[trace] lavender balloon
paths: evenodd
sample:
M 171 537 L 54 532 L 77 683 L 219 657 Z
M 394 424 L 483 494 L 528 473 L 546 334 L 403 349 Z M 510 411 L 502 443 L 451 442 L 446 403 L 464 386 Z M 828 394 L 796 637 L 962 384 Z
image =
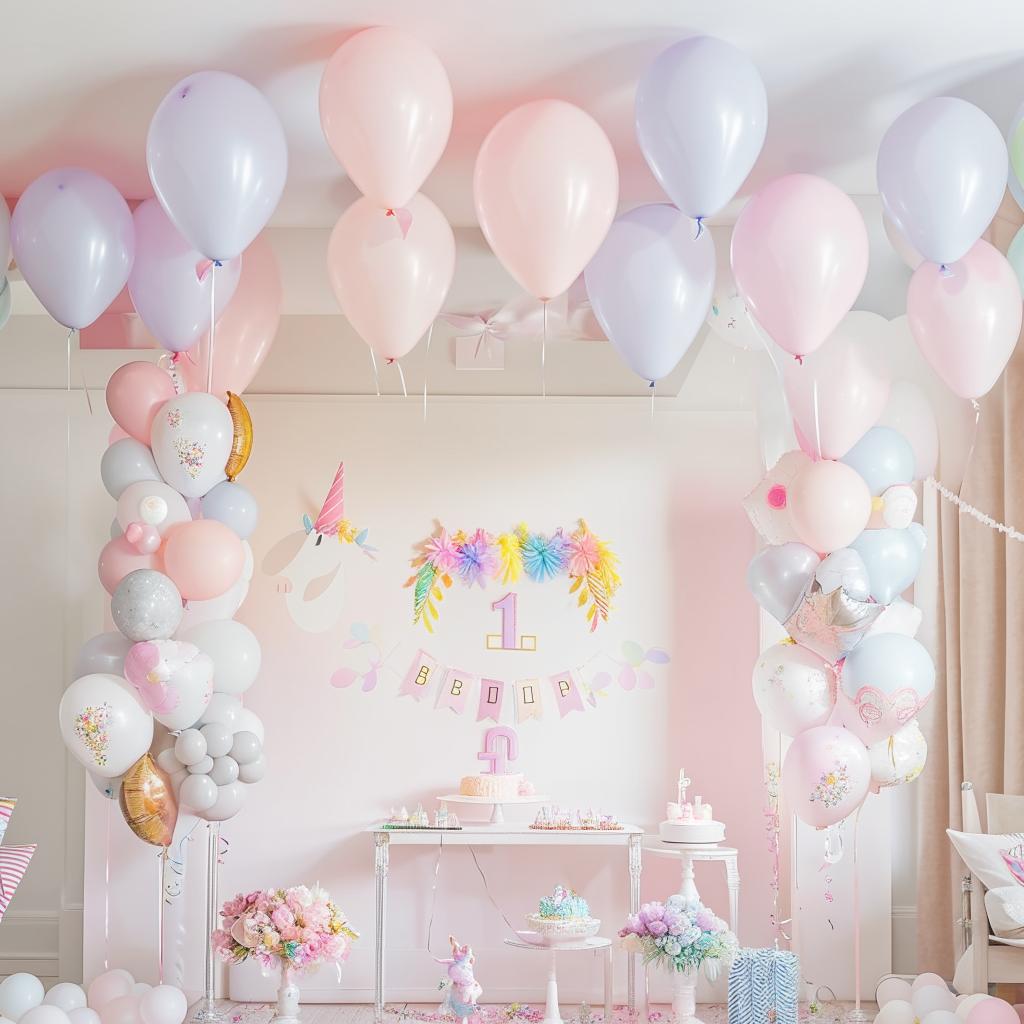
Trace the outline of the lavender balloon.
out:
M 113 184 L 93 172 L 79 168 L 61 168 L 44 173 L 27 187 L 18 201 L 11 219 L 11 239 L 14 257 L 29 287 L 54 319 L 68 328 L 81 329 L 96 321 L 124 287 L 134 260 L 135 240 L 131 211 Z
M 164 348 L 176 353 L 190 349 L 210 326 L 212 294 L 214 302 L 214 317 L 218 319 L 235 293 L 241 268 L 241 257 L 230 260 L 214 272 L 207 259 L 183 237 L 156 199 L 147 199 L 133 213 L 136 238 L 136 259 L 128 280 L 128 289 L 136 310 L 146 326 Z
M 745 54 L 716 37 L 698 36 L 678 42 L 661 53 L 638 83 L 635 109 L 637 138 L 644 157 L 661 186 L 679 209 L 694 219 L 715 213 L 727 204 L 739 190 L 761 152 L 767 129 L 767 96 L 756 67 Z
M 651 383 L 667 375 L 687 351 L 708 314 L 715 277 L 715 253 L 710 234 L 702 231 L 698 238 L 692 221 L 668 204 L 647 204 L 616 218 L 601 246 L 585 270 L 585 284 L 595 314 L 605 333 L 628 367 Z
M 157 108 L 148 131 L 146 156 L 150 178 L 159 201 L 183 236 L 201 253 L 211 260 L 226 261 L 240 255 L 265 225 L 279 201 L 287 175 L 287 146 L 281 122 L 265 97 L 247 81 L 222 71 L 203 71 L 191 75 L 176 84 Z
M 991 222 L 1001 202 L 1007 182 L 1009 164 L 1006 144 L 997 126 L 982 110 L 967 101 L 950 97 L 937 97 L 920 102 L 900 115 L 885 134 L 879 148 L 877 164 L 878 185 L 887 216 L 915 250 L 931 263 L 950 264 L 964 257 Z

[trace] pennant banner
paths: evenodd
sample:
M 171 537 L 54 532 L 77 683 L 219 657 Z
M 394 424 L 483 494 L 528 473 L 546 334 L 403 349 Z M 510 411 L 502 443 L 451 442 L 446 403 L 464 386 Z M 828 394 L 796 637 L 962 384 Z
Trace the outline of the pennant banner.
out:
M 456 715 L 462 715 L 466 709 L 473 686 L 479 678 L 471 673 L 465 673 L 458 669 L 448 668 L 444 673 L 443 679 L 439 691 L 436 708 L 450 708 Z
M 409 695 L 419 702 L 425 698 L 434 681 L 434 677 L 438 672 L 438 664 L 435 659 L 421 650 L 418 650 L 404 679 L 398 696 Z
M 480 679 L 480 692 L 477 716 L 476 721 L 491 720 L 498 724 L 503 704 L 505 685 L 504 681 L 485 678 Z
M 571 669 L 562 673 L 550 676 L 549 680 L 559 712 L 560 718 L 563 718 L 572 711 L 584 711 L 582 692 Z
M 515 680 L 516 723 L 520 723 L 529 719 L 542 719 L 543 715 L 542 696 L 539 679 Z

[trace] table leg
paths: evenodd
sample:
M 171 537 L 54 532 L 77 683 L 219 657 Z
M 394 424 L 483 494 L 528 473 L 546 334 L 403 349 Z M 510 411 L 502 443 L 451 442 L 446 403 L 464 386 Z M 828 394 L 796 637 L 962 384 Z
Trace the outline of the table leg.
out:
M 604 988 L 604 1024 L 611 1024 L 614 1012 L 613 1001 L 613 947 L 609 944 L 604 950 L 603 978 Z
M 725 859 L 725 863 L 730 913 L 730 927 L 733 933 L 738 937 L 739 933 L 738 923 L 739 919 L 739 893 L 740 881 L 737 855 L 733 854 Z
M 640 906 L 640 881 L 642 866 L 641 858 L 642 854 L 642 835 L 630 835 L 628 848 L 629 858 L 630 898 L 630 914 L 638 913 Z M 638 960 L 636 954 L 629 953 L 627 957 L 627 1006 L 631 1018 L 636 1010 L 636 971 Z
M 384 968 L 387 886 L 387 880 L 389 864 L 389 836 L 385 833 L 378 833 L 374 835 L 375 905 L 375 988 L 374 1015 L 376 1024 L 382 1024 L 384 1013 Z
M 558 997 L 556 967 L 557 958 L 554 949 L 550 955 L 550 965 L 547 985 L 545 1015 L 542 1024 L 563 1024 L 560 1015 Z

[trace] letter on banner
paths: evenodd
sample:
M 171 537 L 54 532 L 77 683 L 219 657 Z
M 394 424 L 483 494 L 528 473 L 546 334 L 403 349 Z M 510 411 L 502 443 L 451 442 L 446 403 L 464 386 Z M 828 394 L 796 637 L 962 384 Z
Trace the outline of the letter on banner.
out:
M 481 678 L 480 683 L 480 692 L 477 717 L 477 722 L 489 719 L 497 723 L 502 709 L 505 685 L 505 681 Z
M 411 696 L 417 701 L 422 701 L 426 696 L 438 671 L 437 661 L 420 649 L 413 659 L 399 691 L 399 696 L 407 695 Z
M 518 724 L 532 718 L 540 720 L 543 714 L 541 688 L 539 679 L 515 680 L 516 720 Z
M 549 677 L 549 678 L 561 719 L 572 711 L 584 711 L 581 691 L 571 670 Z
M 449 708 L 458 715 L 462 715 L 466 708 L 472 688 L 478 677 L 457 669 L 447 668 L 439 691 L 436 708 Z

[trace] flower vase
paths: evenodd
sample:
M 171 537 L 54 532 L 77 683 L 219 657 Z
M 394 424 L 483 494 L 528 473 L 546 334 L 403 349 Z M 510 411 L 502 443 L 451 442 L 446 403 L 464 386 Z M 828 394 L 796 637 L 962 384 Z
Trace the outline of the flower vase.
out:
M 300 990 L 295 980 L 295 968 L 289 964 L 282 962 L 281 973 L 281 981 L 278 992 L 276 1013 L 272 1019 L 271 1024 L 296 1024 L 299 1013 Z
M 696 992 L 697 972 L 694 970 L 674 971 L 672 1007 L 675 1024 L 704 1024 L 695 1016 L 696 1006 Z

